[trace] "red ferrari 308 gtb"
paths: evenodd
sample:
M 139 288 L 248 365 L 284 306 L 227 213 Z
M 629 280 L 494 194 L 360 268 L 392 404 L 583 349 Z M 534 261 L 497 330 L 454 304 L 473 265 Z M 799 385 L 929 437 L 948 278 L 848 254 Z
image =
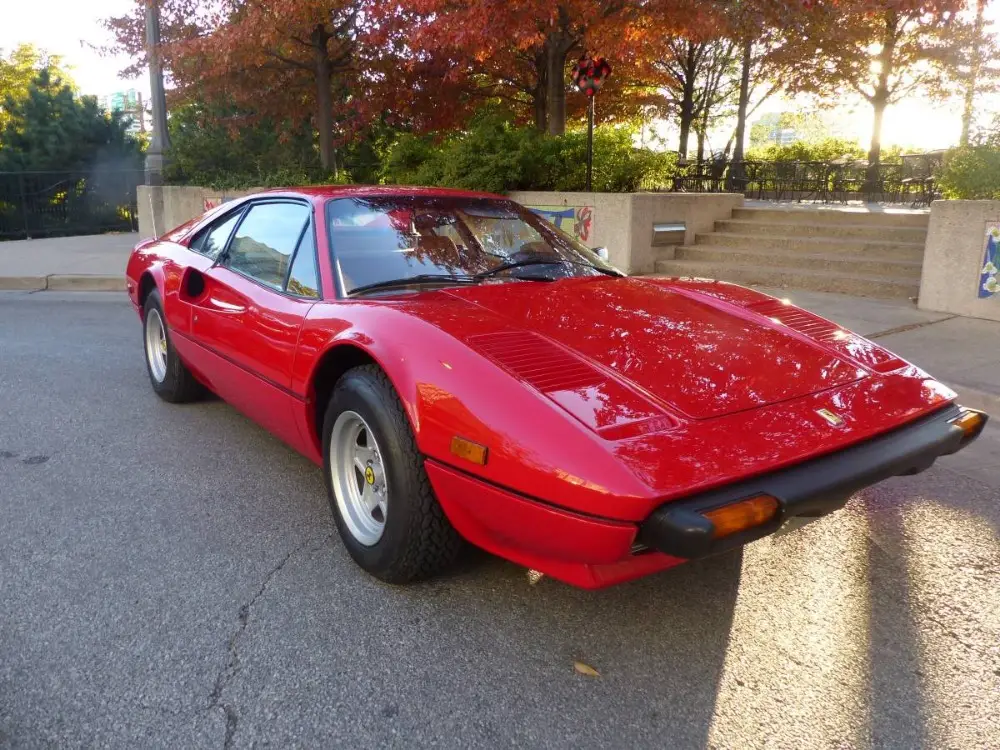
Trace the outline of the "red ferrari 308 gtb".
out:
M 917 473 L 978 437 L 987 416 L 954 404 L 956 393 L 878 345 L 784 301 L 733 284 L 697 279 L 630 278 L 522 206 L 500 196 L 434 189 L 335 187 L 261 193 L 227 204 L 135 248 L 127 266 L 127 291 L 142 320 L 146 362 L 153 390 L 170 403 L 193 400 L 207 387 L 323 467 L 333 512 L 342 540 L 358 565 L 384 581 L 404 582 L 431 575 L 451 563 L 465 540 L 503 557 L 575 585 L 597 588 L 719 552 L 830 513 L 857 490 L 894 475 Z

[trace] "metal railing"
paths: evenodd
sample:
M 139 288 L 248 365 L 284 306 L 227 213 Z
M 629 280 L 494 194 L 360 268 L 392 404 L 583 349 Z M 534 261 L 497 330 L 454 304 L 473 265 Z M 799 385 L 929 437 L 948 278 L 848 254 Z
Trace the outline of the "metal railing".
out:
M 765 200 L 841 203 L 853 201 L 926 205 L 939 196 L 935 179 L 936 165 L 926 162 L 915 162 L 904 157 L 902 163 L 881 164 L 871 170 L 866 161 L 761 161 L 749 160 L 739 163 L 697 162 L 679 166 L 677 174 L 665 189 L 672 192 L 742 192 L 749 198 Z
M 113 231 L 136 231 L 138 227 L 136 187 L 144 181 L 143 170 L 86 170 L 82 171 L 21 172 L 0 172 L 0 240 L 99 233 Z

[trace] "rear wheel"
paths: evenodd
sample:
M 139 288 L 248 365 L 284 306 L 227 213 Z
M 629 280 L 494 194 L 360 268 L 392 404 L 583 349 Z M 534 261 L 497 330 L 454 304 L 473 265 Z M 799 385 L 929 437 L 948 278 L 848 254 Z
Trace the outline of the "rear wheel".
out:
M 374 364 L 350 369 L 336 385 L 324 418 L 324 467 L 330 503 L 341 538 L 355 562 L 369 573 L 389 583 L 404 583 L 430 577 L 450 565 L 458 555 L 463 544 L 433 494 L 401 402 L 384 372 Z
M 195 400 L 203 394 L 203 388 L 180 359 L 172 345 L 166 324 L 159 293 L 153 290 L 146 298 L 143 310 L 143 341 L 147 369 L 153 390 L 164 400 L 171 403 L 181 403 Z

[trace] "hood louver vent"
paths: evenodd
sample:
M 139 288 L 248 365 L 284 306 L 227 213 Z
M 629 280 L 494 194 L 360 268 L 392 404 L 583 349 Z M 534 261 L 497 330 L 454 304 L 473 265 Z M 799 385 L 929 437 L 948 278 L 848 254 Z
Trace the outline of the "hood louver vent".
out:
M 835 352 L 877 372 L 889 372 L 905 366 L 905 362 L 891 353 L 861 337 L 809 312 L 791 305 L 787 305 L 778 300 L 768 300 L 747 307 L 752 311 L 772 319 L 827 346 Z
M 599 370 L 555 344 L 534 333 L 517 331 L 481 335 L 470 338 L 469 344 L 512 374 L 544 393 L 583 388 L 605 382 L 606 378 Z

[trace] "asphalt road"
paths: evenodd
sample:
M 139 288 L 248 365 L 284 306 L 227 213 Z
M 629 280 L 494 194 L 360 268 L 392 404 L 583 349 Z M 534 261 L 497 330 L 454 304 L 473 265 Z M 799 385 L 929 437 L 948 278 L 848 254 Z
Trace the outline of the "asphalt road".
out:
M 993 748 L 1000 746 L 1000 432 L 993 427 L 977 444 L 917 477 L 894 479 L 855 498 L 844 511 L 788 536 L 760 541 L 745 550 L 597 593 L 577 590 L 548 579 L 529 587 L 522 568 L 479 554 L 449 577 L 404 589 L 380 584 L 354 567 L 334 533 L 319 470 L 220 401 L 170 407 L 151 394 L 143 364 L 138 321 L 122 295 L 0 293 L 0 747 L 332 747 Z M 594 666 L 601 677 L 576 675 L 575 660 Z

